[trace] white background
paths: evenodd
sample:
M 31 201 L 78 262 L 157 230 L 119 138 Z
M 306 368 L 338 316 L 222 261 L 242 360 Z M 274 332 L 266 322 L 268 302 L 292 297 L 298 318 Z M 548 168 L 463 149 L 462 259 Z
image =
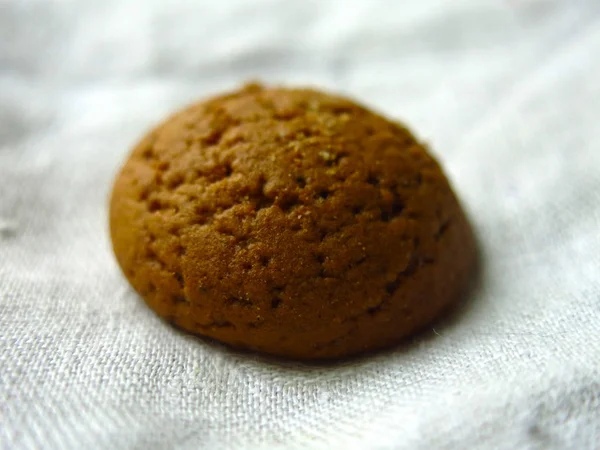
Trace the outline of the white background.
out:
M 0 448 L 278 448 L 417 449 L 457 448 L 600 449 L 600 67 L 600 2 L 594 0 L 262 1 L 131 1 L 0 0 Z M 308 366 L 260 359 L 180 334 L 155 317 L 129 287 L 114 262 L 107 232 L 107 198 L 115 172 L 136 140 L 166 114 L 196 99 L 256 78 L 272 83 L 313 85 L 347 94 L 392 117 L 406 121 L 441 160 L 471 216 L 480 240 L 484 266 L 473 293 L 460 311 L 428 333 L 392 351 L 338 365 Z

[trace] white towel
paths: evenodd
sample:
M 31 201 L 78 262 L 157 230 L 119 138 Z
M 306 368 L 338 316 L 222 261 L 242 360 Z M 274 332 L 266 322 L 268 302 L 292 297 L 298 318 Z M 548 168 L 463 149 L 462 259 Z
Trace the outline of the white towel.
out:
M 0 2 L 0 448 L 144 449 L 148 448 L 213 449 L 295 448 L 322 449 L 600 449 L 600 3 L 596 0 L 513 0 L 316 1 L 6 0 Z M 114 262 L 107 230 L 107 198 L 114 175 L 132 146 L 156 121 L 185 104 L 250 79 L 293 85 L 311 85 L 347 94 L 390 116 L 407 122 L 441 160 L 472 219 L 481 243 L 483 268 L 475 289 L 461 310 L 412 341 L 390 351 L 336 365 L 309 366 L 265 360 L 185 335 L 159 320 L 131 289 Z

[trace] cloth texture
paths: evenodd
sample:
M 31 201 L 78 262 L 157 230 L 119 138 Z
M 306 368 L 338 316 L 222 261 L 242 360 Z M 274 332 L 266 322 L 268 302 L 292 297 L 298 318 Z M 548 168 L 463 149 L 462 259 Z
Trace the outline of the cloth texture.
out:
M 135 449 L 332 449 L 600 449 L 600 50 L 600 3 L 596 0 L 508 0 L 320 1 L 0 0 L 0 448 Z M 107 204 L 113 178 L 131 148 L 150 127 L 183 105 L 254 79 L 274 84 L 309 85 L 346 94 L 408 125 L 425 141 L 443 164 L 478 233 L 482 264 L 472 291 L 457 311 L 407 343 L 386 352 L 333 364 L 305 365 L 246 354 L 178 332 L 155 316 L 126 283 L 113 257 L 107 226 Z

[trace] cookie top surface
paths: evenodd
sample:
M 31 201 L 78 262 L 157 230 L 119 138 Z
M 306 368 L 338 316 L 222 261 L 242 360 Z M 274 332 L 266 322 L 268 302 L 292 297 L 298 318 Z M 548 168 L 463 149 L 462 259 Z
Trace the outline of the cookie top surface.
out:
M 408 130 L 347 99 L 307 89 L 265 88 L 252 84 L 238 91 L 187 107 L 154 129 L 137 145 L 116 180 L 111 203 L 111 230 L 115 254 L 129 281 L 159 315 L 187 330 L 221 340 L 235 346 L 300 358 L 336 357 L 386 346 L 427 323 L 459 295 L 472 262 L 473 247 L 469 227 L 449 185 L 438 164 Z M 426 285 L 433 282 L 447 284 L 447 294 Z M 462 247 L 466 256 L 457 256 L 457 263 L 447 254 Z

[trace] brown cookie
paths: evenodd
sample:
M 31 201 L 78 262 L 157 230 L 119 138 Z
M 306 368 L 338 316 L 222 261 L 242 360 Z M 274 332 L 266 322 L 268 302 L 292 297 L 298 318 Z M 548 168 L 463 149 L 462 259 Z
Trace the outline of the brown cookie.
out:
M 389 346 L 433 321 L 464 292 L 474 265 L 475 247 L 471 229 L 439 165 L 408 130 L 349 100 L 313 90 L 273 88 L 250 85 L 238 91 L 195 104 L 178 113 L 149 133 L 136 147 L 117 178 L 110 205 L 110 222 L 114 252 L 128 280 L 156 313 L 185 330 L 217 339 L 233 346 L 288 357 L 307 359 L 335 358 Z

